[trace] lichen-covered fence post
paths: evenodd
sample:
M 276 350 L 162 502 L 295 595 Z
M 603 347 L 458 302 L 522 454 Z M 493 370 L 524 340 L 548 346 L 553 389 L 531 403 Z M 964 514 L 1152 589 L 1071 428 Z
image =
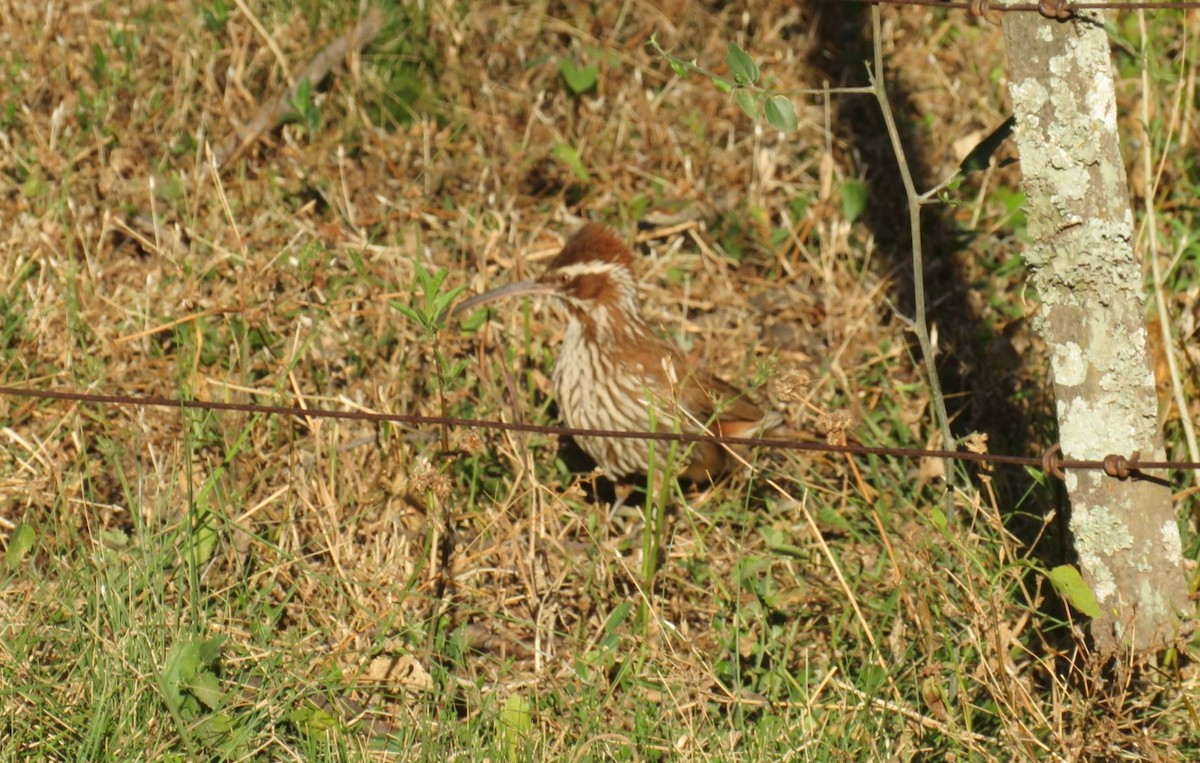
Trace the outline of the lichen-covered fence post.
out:
M 1145 460 L 1165 458 L 1154 379 L 1149 362 L 1143 303 L 1142 271 L 1133 249 L 1133 221 L 1117 129 L 1115 92 L 1109 46 L 1101 12 L 1084 12 L 1066 21 L 1049 20 L 1036 13 L 1012 12 L 1003 15 L 1019 156 L 1027 200 L 1028 229 L 1033 241 L 1025 255 L 1041 304 L 1035 324 L 1049 346 L 1062 453 L 1072 459 L 1101 459 L 1112 453 L 1130 456 L 1136 450 Z M 1173 644 L 1190 609 L 1179 533 L 1169 487 L 1160 482 L 1132 479 L 1121 481 L 1097 471 L 1067 471 L 1066 484 L 1071 504 L 1070 526 L 1083 575 L 1101 608 L 1091 627 L 1096 647 L 1103 654 L 1152 652 Z

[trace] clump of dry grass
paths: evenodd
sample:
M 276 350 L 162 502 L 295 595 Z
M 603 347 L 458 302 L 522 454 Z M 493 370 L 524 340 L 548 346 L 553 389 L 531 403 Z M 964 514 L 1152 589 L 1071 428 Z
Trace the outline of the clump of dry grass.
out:
M 753 470 L 673 503 L 663 519 L 661 557 L 643 544 L 645 527 L 612 523 L 551 436 L 456 431 L 442 434 L 346 422 L 55 405 L 0 398 L 10 448 L 0 461 L 0 519 L 9 535 L 31 526 L 37 541 L 8 569 L 3 606 L 6 750 L 19 755 L 49 745 L 108 754 L 145 742 L 160 753 L 277 757 L 338 747 L 344 757 L 371 757 L 372 742 L 494 757 L 644 755 L 714 758 L 975 756 L 1084 757 L 1136 743 L 1148 757 L 1196 739 L 1183 724 L 1188 671 L 1113 685 L 1078 656 L 1064 652 L 1008 512 L 1035 512 L 1038 502 L 975 482 L 954 497 L 960 519 L 946 518 L 912 463 L 759 454 Z M 191 3 L 3 7 L 11 110 L 0 116 L 0 160 L 5 380 L 45 386 L 549 422 L 547 363 L 561 328 L 550 316 L 513 305 L 468 335 L 454 326 L 431 339 L 387 305 L 410 298 L 416 261 L 473 291 L 535 271 L 584 217 L 608 222 L 637 244 L 647 310 L 696 361 L 739 383 L 761 382 L 798 428 L 830 427 L 869 444 L 922 445 L 932 437 L 926 392 L 884 296 L 903 305 L 904 277 L 884 227 L 845 219 L 840 189 L 862 172 L 882 176 L 885 153 L 841 122 L 856 106 L 799 98 L 800 131 L 783 137 L 753 124 L 703 78 L 679 79 L 644 47 L 653 34 L 665 48 L 718 65 L 731 38 L 759 56 L 774 88 L 793 91 L 839 77 L 817 12 L 763 1 L 744 8 L 542 5 L 386 7 L 384 34 L 317 87 L 299 118 L 266 133 L 213 173 L 206 145 L 223 145 L 291 83 L 288 78 L 354 22 L 349 10 L 313 1 L 298 12 L 268 4 L 206 23 Z M 998 122 L 1004 96 L 980 61 L 999 46 L 997 33 L 933 11 L 889 11 L 888 48 L 909 113 L 931 118 L 923 159 L 935 179 L 955 163 L 953 140 Z M 999 187 L 1014 187 L 1012 170 L 992 170 L 976 201 L 946 215 L 979 235 L 932 278 L 969 284 L 966 296 L 942 294 L 941 326 L 965 377 L 1025 338 L 1019 301 L 996 302 L 1015 276 L 997 265 L 1018 249 Z M 173 644 L 221 636 L 220 663 L 200 662 L 181 684 L 167 679 Z M 558 74 L 562 60 L 599 67 L 595 91 L 573 95 Z M 980 346 L 947 327 L 947 316 L 974 305 L 969 320 L 992 333 Z M 1039 373 L 1026 370 L 1010 389 L 1036 390 Z M 167 707 L 172 685 L 193 702 Z M 916 75 L 932 55 L 937 76 Z M 994 408 L 968 401 L 980 421 Z

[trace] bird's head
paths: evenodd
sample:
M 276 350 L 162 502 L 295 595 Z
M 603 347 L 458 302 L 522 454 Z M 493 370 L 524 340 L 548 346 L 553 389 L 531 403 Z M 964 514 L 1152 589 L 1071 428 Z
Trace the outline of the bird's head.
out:
M 627 320 L 640 320 L 632 251 L 605 226 L 590 222 L 574 234 L 540 276 L 487 291 L 463 302 L 454 308 L 452 315 L 461 314 L 495 300 L 522 295 L 549 295 L 565 305 L 572 317 L 586 323 L 601 320 L 615 311 Z

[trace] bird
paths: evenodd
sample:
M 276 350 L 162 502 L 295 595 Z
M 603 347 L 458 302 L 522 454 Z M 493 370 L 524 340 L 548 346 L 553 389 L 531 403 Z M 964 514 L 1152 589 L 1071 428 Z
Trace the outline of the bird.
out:
M 601 223 L 589 222 L 572 235 L 539 276 L 490 290 L 463 301 L 452 310 L 452 315 L 463 315 L 487 303 L 523 295 L 544 295 L 565 311 L 567 322 L 551 376 L 560 416 L 567 427 L 580 429 L 706 433 L 729 437 L 756 437 L 782 424 L 779 412 L 765 410 L 735 387 L 705 370 L 691 366 L 677 346 L 658 336 L 643 315 L 632 250 L 612 231 Z M 608 478 L 619 483 L 647 474 L 651 468 L 651 442 L 643 439 L 623 439 L 582 435 L 574 438 Z M 730 470 L 737 460 L 725 445 L 704 441 L 693 443 L 678 466 L 678 476 L 697 483 L 711 482 Z M 658 443 L 658 464 L 663 464 L 664 443 Z

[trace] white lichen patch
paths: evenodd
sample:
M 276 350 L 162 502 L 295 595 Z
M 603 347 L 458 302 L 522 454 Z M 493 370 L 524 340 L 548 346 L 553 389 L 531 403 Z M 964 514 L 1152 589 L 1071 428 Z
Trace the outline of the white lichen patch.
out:
M 1162 588 L 1157 580 L 1147 576 L 1141 580 L 1138 593 L 1138 604 L 1139 614 L 1154 611 L 1166 612 L 1168 604 L 1164 597 Z
M 1101 605 L 1115 593 L 1116 586 L 1110 567 L 1113 555 L 1133 548 L 1133 538 L 1126 524 L 1118 519 L 1106 506 L 1088 506 L 1079 502 L 1074 508 L 1071 525 L 1082 568 L 1092 575 L 1093 592 Z
M 1077 505 L 1070 525 L 1078 547 L 1103 556 L 1111 556 L 1121 551 L 1131 549 L 1133 545 L 1133 537 L 1126 523 L 1113 514 L 1108 506 L 1102 505 L 1087 507 Z
M 1110 453 L 1127 451 L 1132 443 L 1137 442 L 1134 430 L 1129 421 L 1127 408 L 1122 401 L 1111 396 L 1107 396 L 1095 402 L 1080 398 L 1058 402 L 1060 437 L 1064 452 L 1074 458 L 1101 459 Z
M 1092 589 L 1098 604 L 1102 606 L 1115 594 L 1116 586 L 1111 571 L 1099 556 L 1094 554 L 1081 552 L 1079 556 L 1082 569 L 1089 571 L 1092 578 Z
M 1040 110 L 1048 97 L 1048 90 L 1037 79 L 1029 79 L 1022 82 L 1013 83 L 1010 89 L 1010 93 L 1014 104 L 1014 112 L 1024 114 L 1034 114 Z M 1019 102 L 1020 109 L 1015 108 Z
M 1172 521 L 1168 521 L 1163 524 L 1161 528 L 1161 540 L 1165 558 L 1168 563 L 1172 565 L 1179 565 L 1182 561 L 1182 543 L 1180 534 L 1177 525 Z
M 1091 86 L 1086 96 L 1087 107 L 1092 118 L 1097 124 L 1097 129 L 1111 132 L 1116 129 L 1116 98 L 1114 88 L 1114 81 L 1110 72 L 1103 68 L 1095 70 L 1091 82 Z
M 1055 382 L 1061 385 L 1076 386 L 1085 382 L 1088 366 L 1082 349 L 1077 343 L 1070 342 L 1056 347 L 1052 359 L 1052 366 Z
M 1095 360 L 1103 362 L 1104 372 L 1099 381 L 1100 388 L 1104 391 L 1120 394 L 1122 390 L 1136 390 L 1140 388 L 1145 392 L 1154 389 L 1153 374 L 1146 363 L 1144 350 L 1130 344 L 1118 343 Z M 1152 394 L 1149 398 L 1151 404 L 1146 406 L 1146 410 L 1157 410 Z

